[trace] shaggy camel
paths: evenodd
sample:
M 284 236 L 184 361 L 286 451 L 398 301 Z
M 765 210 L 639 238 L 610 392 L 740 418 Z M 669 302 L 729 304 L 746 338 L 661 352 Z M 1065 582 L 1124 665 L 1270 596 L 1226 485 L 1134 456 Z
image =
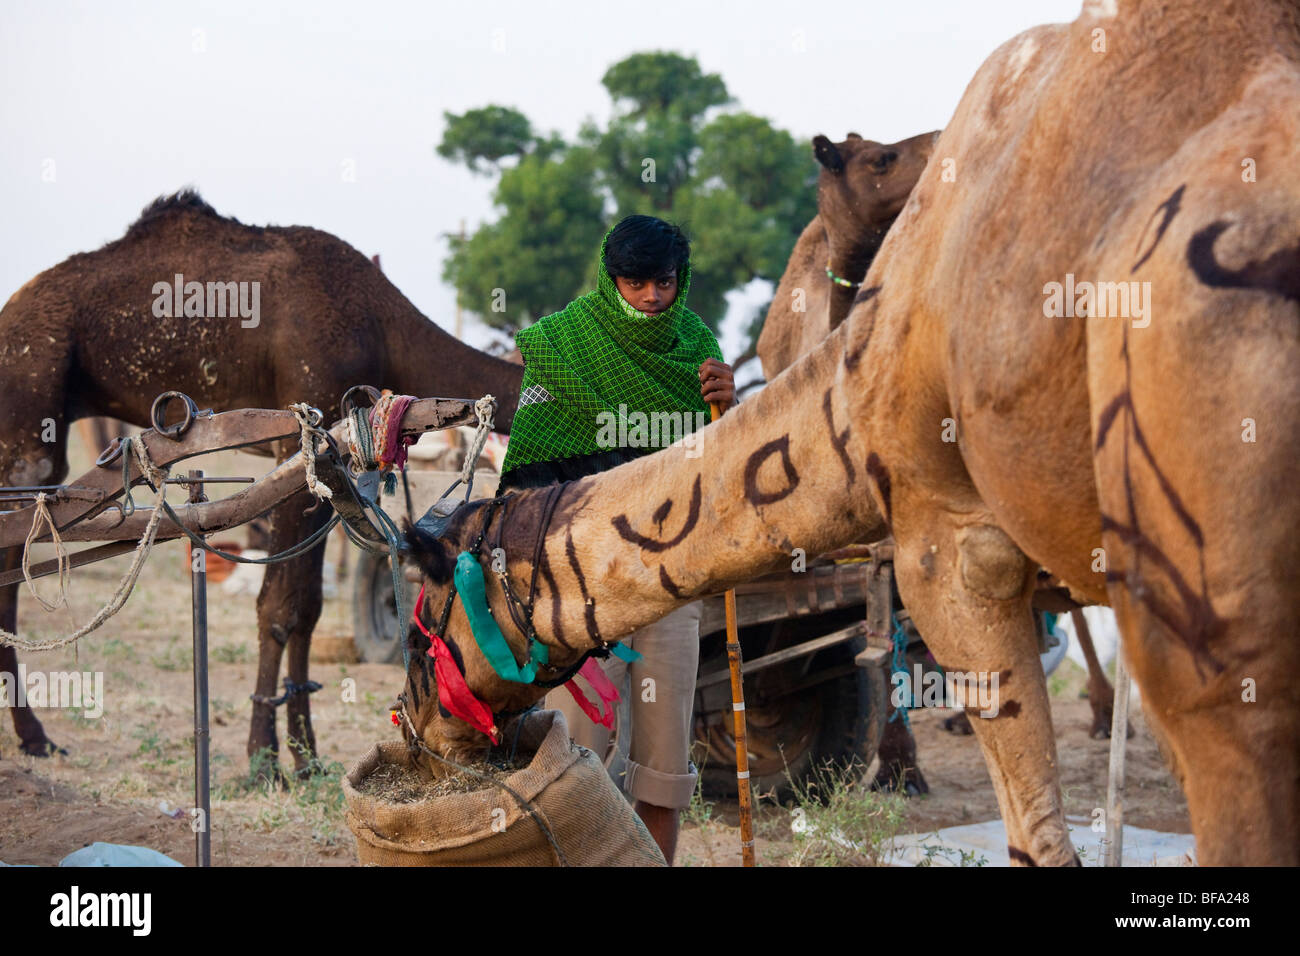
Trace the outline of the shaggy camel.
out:
M 884 147 L 850 132 L 845 142 L 833 144 L 824 135 L 813 138 L 814 153 L 822 167 L 818 182 L 818 213 L 805 229 L 790 258 L 764 322 L 756 350 L 768 382 L 817 345 L 842 322 L 887 231 L 897 217 L 930 158 L 939 130 Z M 929 788 L 916 764 L 915 743 L 907 723 L 893 719 L 893 705 L 879 749 L 880 765 L 873 787 L 927 793 Z M 1095 739 L 1110 738 L 1114 692 L 1096 655 L 1087 626 L 1075 610 L 1076 630 L 1088 669 L 1087 686 L 1092 717 L 1089 733 Z M 962 736 L 974 733 L 964 711 L 944 721 L 947 729 Z M 850 284 L 837 283 L 825 274 L 829 263 L 833 272 Z
M 1038 27 L 999 47 L 978 71 L 934 151 L 953 164 L 930 164 L 880 251 L 846 323 L 757 395 L 703 431 L 704 456 L 690 459 L 680 446 L 566 486 L 548 525 L 542 519 L 548 491 L 522 492 L 497 510 L 489 540 L 504 547 L 514 584 L 525 582 L 541 534 L 535 628 L 558 666 L 695 598 L 783 565 L 796 545 L 813 554 L 880 532 L 878 511 L 894 533 L 899 591 L 944 667 L 999 677 L 997 716 L 974 721 L 1017 865 L 1077 864 L 1064 816 L 1045 680 L 1038 659 L 1030 602 L 1037 566 L 1050 567 L 1073 591 L 1116 608 L 1126 660 L 1143 692 L 1146 716 L 1186 793 L 1201 864 L 1300 864 L 1300 650 L 1293 623 L 1300 592 L 1300 499 L 1290 492 L 1300 447 L 1300 189 L 1287 173 L 1300 163 L 1300 19 L 1294 3 L 1248 0 L 1210 7 L 1184 0 L 1089 3 L 1073 24 Z M 487 740 L 430 704 L 426 657 L 417 657 L 404 690 L 425 743 L 443 753 L 472 752 Z M 544 689 L 500 681 L 477 650 L 457 601 L 448 628 L 475 692 L 501 715 L 540 698 Z M 463 509 L 443 540 L 415 537 L 439 608 L 451 555 L 474 539 L 489 505 Z M 489 596 L 508 625 L 499 582 L 491 580 Z M 942 440 L 951 419 L 958 441 Z
M 422 396 L 476 397 L 490 392 L 498 398 L 497 427 L 507 431 L 517 402 L 521 368 L 463 345 L 421 314 L 367 257 L 332 235 L 306 227 L 252 227 L 219 215 L 194 192 L 186 191 L 154 201 L 122 238 L 92 253 L 76 255 L 35 277 L 13 295 L 0 313 L 0 484 L 23 485 L 58 482 L 66 475 L 66 430 L 74 419 L 102 414 L 145 427 L 151 402 L 162 390 L 177 389 L 216 411 L 246 407 L 282 408 L 305 400 L 332 417 L 345 390 L 362 382 Z M 288 648 L 288 677 L 294 688 L 307 686 L 309 641 L 321 609 L 322 547 L 302 557 L 268 567 L 258 600 L 259 665 L 248 750 L 278 749 L 274 708 L 281 656 Z M 272 511 L 268 548 L 277 552 L 305 538 L 326 520 L 328 508 L 307 509 L 314 501 L 305 492 Z M 289 741 L 300 771 L 315 753 L 308 695 L 303 691 L 288 698 Z M 53 748 L 37 718 L 26 708 L 14 708 L 13 721 L 25 753 L 43 755 Z M 15 630 L 18 587 L 0 588 L 0 628 Z M 0 671 L 16 672 L 16 651 L 0 646 Z M 180 274 L 198 293 L 173 297 L 170 288 Z M 9 549 L 0 568 L 18 567 L 19 549 Z M 275 449 L 280 458 L 296 448 Z

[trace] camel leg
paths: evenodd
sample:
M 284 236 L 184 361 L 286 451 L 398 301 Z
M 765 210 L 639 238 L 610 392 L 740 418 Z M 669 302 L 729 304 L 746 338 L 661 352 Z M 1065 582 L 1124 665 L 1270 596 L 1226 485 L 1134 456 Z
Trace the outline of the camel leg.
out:
M 1046 682 L 1038 655 L 1037 638 L 1029 603 L 1035 568 L 975 500 L 947 501 L 914 483 L 895 487 L 894 533 L 897 544 L 895 565 L 900 593 L 934 655 L 949 676 L 973 672 L 982 680 L 988 706 L 978 705 L 972 693 L 965 708 L 984 753 L 1004 821 L 1013 865 L 1061 865 L 1078 864 L 1063 814 Z
M 336 574 L 336 580 L 341 587 L 342 583 L 347 577 L 349 572 L 351 551 L 352 549 L 349 541 L 340 527 L 331 532 L 331 537 L 338 543 L 339 551 L 335 564 Z
M 1094 739 L 1105 739 L 1110 737 L 1114 702 L 1114 691 L 1098 659 L 1088 626 L 1082 610 L 1077 609 L 1070 612 L 1078 640 L 1087 665 L 1088 675 L 1087 688 L 1093 720 L 1089 735 Z M 1135 732 L 1130 721 L 1127 725 L 1127 738 L 1131 739 Z
M 321 575 L 323 564 L 323 544 L 298 557 L 268 565 L 258 599 L 259 661 L 256 695 L 270 699 L 283 693 L 277 686 L 281 655 L 288 648 L 288 678 L 297 687 L 307 683 L 310 636 L 322 610 Z M 322 507 L 310 514 L 303 513 L 315 500 L 304 491 L 280 505 L 271 515 L 268 548 L 274 554 L 304 540 L 327 520 L 329 511 Z M 315 755 L 315 741 L 310 719 L 310 705 L 306 692 L 291 694 L 286 704 L 289 740 L 297 771 L 305 769 Z M 248 745 L 249 757 L 266 747 L 278 753 L 274 707 L 255 701 Z
M 1185 793 L 1201 866 L 1300 865 L 1300 696 L 1295 681 L 1300 665 L 1295 615 L 1300 594 L 1300 499 L 1288 492 L 1300 442 L 1300 392 L 1283 393 L 1268 376 L 1221 381 L 1230 372 L 1147 370 L 1171 350 L 1142 339 L 1134 354 L 1132 399 L 1117 415 L 1097 460 L 1108 593 L 1123 635 L 1122 654 L 1144 697 L 1144 714 Z M 1277 434 L 1252 444 L 1241 439 L 1242 407 L 1277 425 Z M 1258 345 L 1268 361 L 1291 359 L 1287 368 L 1300 368 L 1300 349 L 1293 344 L 1288 355 L 1270 338 Z M 1268 328 L 1266 318 L 1254 313 L 1234 319 L 1242 329 Z M 1230 412 L 1216 404 L 1224 394 L 1235 394 Z M 1167 394 L 1192 395 L 1190 401 L 1166 402 Z M 1140 392 L 1137 383 L 1160 382 Z
M 894 717 L 897 710 L 892 704 L 892 694 L 888 704 L 885 728 L 878 751 L 880 766 L 871 785 L 871 790 L 889 792 L 898 791 L 908 796 L 929 794 L 930 789 L 918 766 L 915 739 L 909 726 L 903 721 L 902 716 Z
M 65 419 L 60 407 L 61 395 L 51 389 L 31 392 L 25 383 L 12 387 L 0 367 L 0 391 L 13 401 L 0 415 L 0 449 L 7 453 L 0 457 L 0 485 L 57 484 L 67 475 Z M 11 706 L 12 721 L 23 753 L 40 757 L 66 752 L 47 737 L 40 721 L 29 706 Z M 19 585 L 0 587 L 0 628 L 16 634 Z M 12 674 L 17 679 L 18 658 L 15 647 L 0 646 L 0 671 Z M 21 567 L 22 547 L 14 547 L 0 551 L 0 570 L 9 571 Z M 11 444 L 2 440 L 6 433 L 17 438 Z M 5 423 L 5 412 L 11 417 Z
M 30 707 L 25 704 L 21 707 L 14 705 L 10 707 L 14 730 L 20 741 L 20 749 L 23 753 L 44 758 L 56 752 L 67 753 L 47 738 L 41 723 Z M 0 628 L 17 634 L 17 615 L 18 585 L 0 588 Z M 0 647 L 0 673 L 12 674 L 16 682 L 18 673 L 18 658 L 15 648 L 5 645 Z M 6 571 L 18 568 L 21 562 L 21 548 L 15 547 L 0 552 L 0 570 Z

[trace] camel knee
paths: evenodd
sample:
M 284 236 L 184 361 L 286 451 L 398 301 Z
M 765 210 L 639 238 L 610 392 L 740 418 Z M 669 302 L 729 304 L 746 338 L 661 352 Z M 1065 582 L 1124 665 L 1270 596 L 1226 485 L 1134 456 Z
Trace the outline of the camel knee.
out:
M 977 525 L 960 529 L 956 534 L 961 580 L 965 588 L 985 598 L 1002 601 L 1014 599 L 1022 593 L 1030 567 L 1025 555 L 1002 529 L 991 525 Z
M 4 477 L 4 483 L 17 486 L 27 486 L 51 483 L 57 467 L 57 463 L 54 456 L 48 453 L 32 453 L 18 458 L 11 463 Z

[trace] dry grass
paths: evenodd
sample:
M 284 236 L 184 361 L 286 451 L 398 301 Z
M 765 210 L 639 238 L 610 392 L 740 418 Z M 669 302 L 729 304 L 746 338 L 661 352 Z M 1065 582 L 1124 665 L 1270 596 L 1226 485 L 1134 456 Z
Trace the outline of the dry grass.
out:
M 456 794 L 477 792 L 492 787 L 492 781 L 503 782 L 519 768 L 513 765 L 503 767 L 481 760 L 465 766 L 483 777 L 453 769 L 432 782 L 414 768 L 393 763 L 383 763 L 356 787 L 359 792 L 389 803 L 402 804 L 416 803 Z

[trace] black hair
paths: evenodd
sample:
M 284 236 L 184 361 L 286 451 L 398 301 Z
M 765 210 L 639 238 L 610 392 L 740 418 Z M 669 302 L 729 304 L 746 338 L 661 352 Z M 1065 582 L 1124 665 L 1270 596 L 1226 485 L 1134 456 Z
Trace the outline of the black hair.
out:
M 676 269 L 679 277 L 690 256 L 690 243 L 680 228 L 661 219 L 644 215 L 630 215 L 621 220 L 610 233 L 606 242 L 603 264 L 611 276 L 638 279 L 656 279 Z

